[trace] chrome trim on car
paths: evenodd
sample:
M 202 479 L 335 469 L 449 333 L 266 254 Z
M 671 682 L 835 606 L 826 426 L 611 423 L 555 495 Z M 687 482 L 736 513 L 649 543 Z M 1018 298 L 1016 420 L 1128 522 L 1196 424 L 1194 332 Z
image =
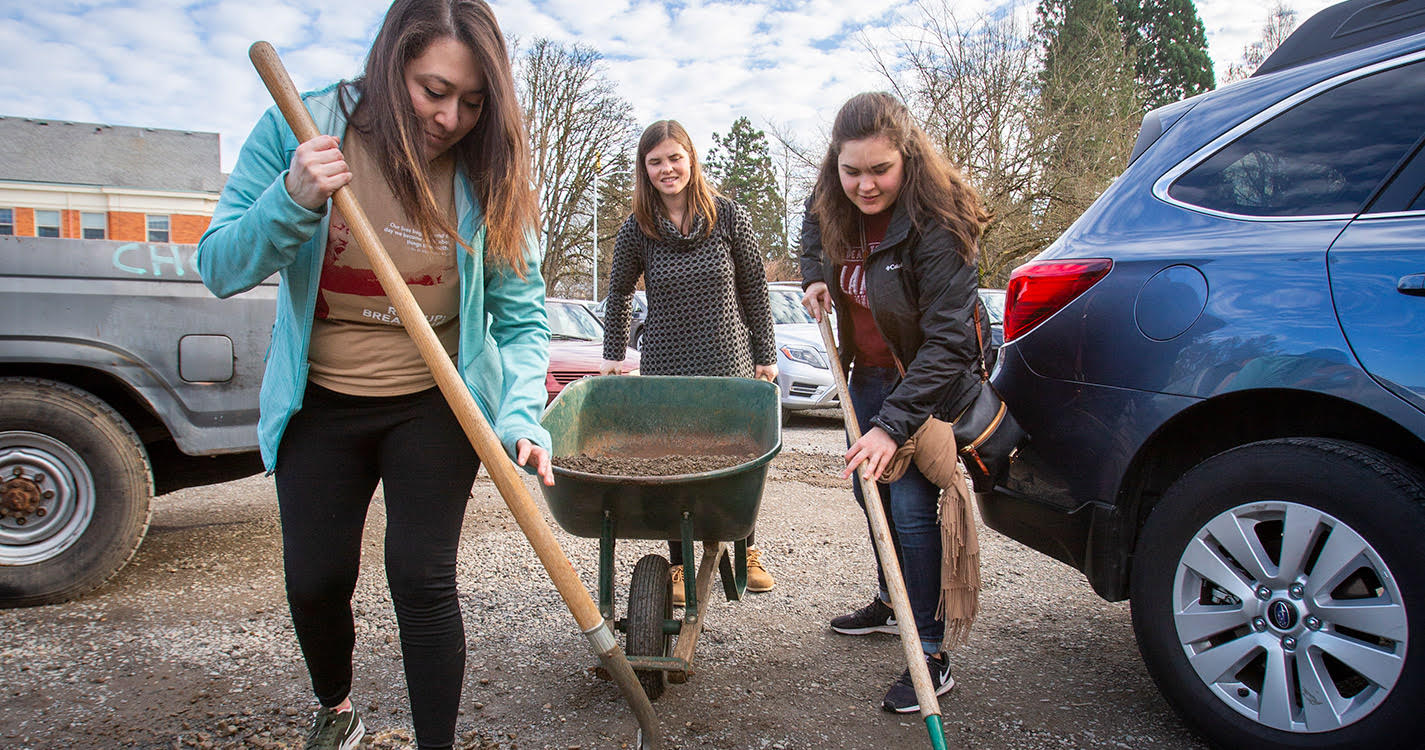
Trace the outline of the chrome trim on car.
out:
M 1295 93 L 1242 122 L 1197 150 L 1171 168 L 1156 180 L 1152 189 L 1152 195 L 1165 203 L 1206 215 L 1245 221 L 1273 223 L 1311 221 L 1348 220 L 1358 215 L 1357 213 L 1291 216 L 1261 216 L 1228 212 L 1196 205 L 1172 197 L 1167 190 L 1174 181 L 1247 133 L 1300 103 L 1329 90 L 1370 75 L 1425 59 L 1425 49 L 1334 76 Z

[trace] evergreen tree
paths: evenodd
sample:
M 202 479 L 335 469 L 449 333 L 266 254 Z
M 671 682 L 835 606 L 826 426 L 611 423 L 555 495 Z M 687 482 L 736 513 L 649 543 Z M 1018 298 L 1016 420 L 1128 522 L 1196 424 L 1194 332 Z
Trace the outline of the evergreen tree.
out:
M 725 136 L 713 135 L 715 145 L 704 160 L 708 178 L 716 188 L 747 211 L 763 257 L 768 260 L 790 257 L 791 253 L 785 234 L 785 204 L 771 158 L 769 141 L 763 131 L 754 129 L 748 117 L 739 117 Z
M 1123 42 L 1117 10 L 1110 0 L 1039 0 L 1037 32 L 1044 49 L 1044 67 L 1041 73 L 1040 114 L 1036 126 L 1046 154 L 1039 192 L 1046 229 L 1056 234 L 1074 220 L 1123 169 L 1141 118 L 1141 108 L 1131 54 Z
M 1134 58 L 1135 75 L 1145 109 L 1152 109 L 1214 89 L 1214 78 L 1212 62 L 1208 54 L 1204 27 L 1192 0 L 1116 0 L 1126 42 Z

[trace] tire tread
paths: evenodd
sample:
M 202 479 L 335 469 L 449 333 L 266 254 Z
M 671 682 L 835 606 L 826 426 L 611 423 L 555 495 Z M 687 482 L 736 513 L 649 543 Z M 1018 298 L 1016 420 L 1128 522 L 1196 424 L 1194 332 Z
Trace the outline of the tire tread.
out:
M 5 393 L 6 409 L 18 409 L 27 399 L 31 410 L 44 406 L 66 410 L 87 423 L 113 449 L 121 462 L 128 463 L 133 475 L 116 480 L 129 485 L 128 489 L 143 497 L 141 518 L 126 518 L 126 524 L 137 525 L 137 533 L 129 537 L 125 548 L 105 556 L 104 564 L 80 574 L 68 585 L 35 592 L 0 591 L 0 607 L 16 607 L 58 603 L 71 600 L 97 588 L 110 580 L 132 560 L 142 543 L 150 524 L 152 515 L 153 469 L 141 439 L 120 413 L 101 399 L 88 391 L 66 383 L 34 377 L 0 377 L 0 392 Z M 0 410 L 0 426 L 11 419 L 6 410 Z

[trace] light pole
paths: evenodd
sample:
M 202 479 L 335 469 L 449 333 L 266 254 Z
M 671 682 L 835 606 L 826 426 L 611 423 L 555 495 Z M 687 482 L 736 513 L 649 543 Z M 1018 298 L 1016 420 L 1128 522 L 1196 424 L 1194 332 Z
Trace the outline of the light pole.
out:
M 597 282 L 598 254 L 599 254 L 597 225 L 598 221 L 598 180 L 601 167 L 601 155 L 596 152 L 595 169 L 593 177 L 593 206 L 592 223 L 593 229 L 592 246 L 592 301 L 597 303 L 599 299 L 597 292 Z
M 597 229 L 598 221 L 599 178 L 601 169 L 601 153 L 595 153 L 595 170 L 593 176 L 593 210 L 592 225 L 593 229 L 592 246 L 592 300 L 597 303 L 599 299 L 597 292 L 597 274 L 599 249 L 598 244 L 598 233 Z M 614 170 L 610 175 L 633 174 L 628 170 Z

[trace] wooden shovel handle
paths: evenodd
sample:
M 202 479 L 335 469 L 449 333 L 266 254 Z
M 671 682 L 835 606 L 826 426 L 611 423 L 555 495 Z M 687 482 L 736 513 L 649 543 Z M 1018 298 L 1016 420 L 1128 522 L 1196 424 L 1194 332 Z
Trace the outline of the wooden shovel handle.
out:
M 890 536 L 889 527 L 876 481 L 865 477 L 859 466 L 854 474 L 861 487 L 872 531 L 872 535 L 883 570 L 913 686 L 918 698 L 920 715 L 926 719 L 940 714 L 939 704 L 933 688 L 898 559 Z M 852 443 L 859 440 L 862 434 L 852 403 L 828 315 L 823 311 L 819 326 L 839 396 L 846 432 Z
M 484 418 L 467 386 L 436 336 L 349 187 L 343 186 L 334 193 L 332 201 L 347 221 L 360 249 L 365 253 L 379 281 L 490 476 L 573 616 L 626 698 L 640 725 L 640 749 L 653 750 L 660 744 L 658 720 L 629 663 L 544 518 L 540 514 L 501 443 Z M 321 135 L 271 44 L 261 41 L 252 44 L 248 55 L 300 143 Z M 463 321 L 467 325 L 478 325 L 483 321 Z

